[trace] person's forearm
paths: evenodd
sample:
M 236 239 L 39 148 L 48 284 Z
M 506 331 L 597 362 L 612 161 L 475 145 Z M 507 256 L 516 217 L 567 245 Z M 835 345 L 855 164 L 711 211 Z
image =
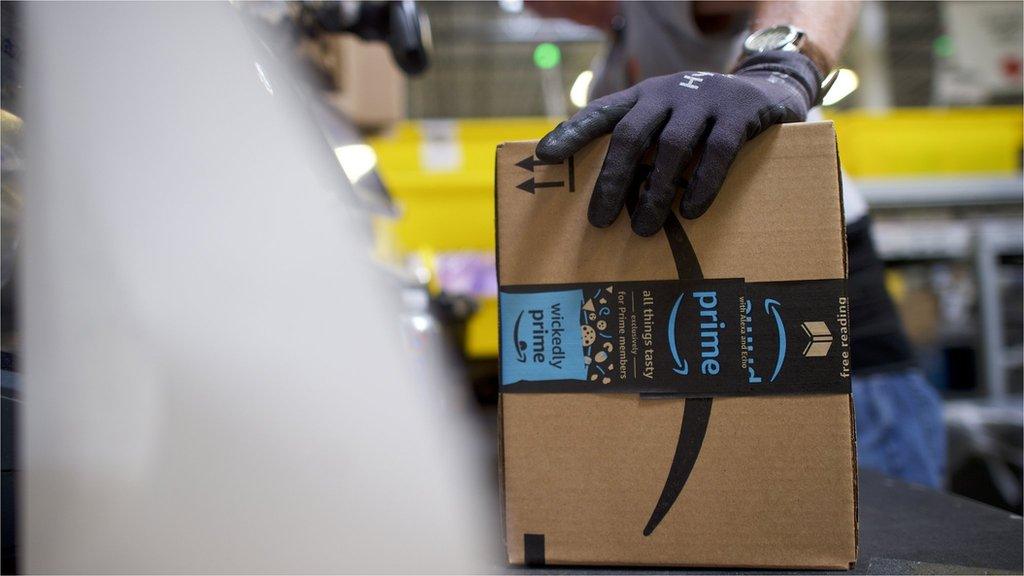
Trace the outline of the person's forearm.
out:
M 824 75 L 836 66 L 850 33 L 856 24 L 859 10 L 859 2 L 851 1 L 766 1 L 755 3 L 752 22 L 752 29 L 757 30 L 780 24 L 787 24 L 803 29 L 820 54 L 815 63 Z

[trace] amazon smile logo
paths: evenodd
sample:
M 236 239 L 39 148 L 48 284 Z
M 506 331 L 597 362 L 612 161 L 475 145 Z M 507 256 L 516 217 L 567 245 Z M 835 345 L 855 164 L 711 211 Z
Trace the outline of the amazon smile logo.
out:
M 786 353 L 786 332 L 781 315 L 781 305 L 778 301 L 769 298 L 764 301 L 765 312 L 774 318 L 778 339 L 777 356 L 772 375 L 769 380 L 771 383 L 775 381 L 782 369 Z
M 757 369 L 760 364 L 757 360 L 756 352 L 764 350 L 763 341 L 754 333 L 757 324 L 752 301 L 747 298 L 742 309 L 744 329 L 744 340 L 742 364 L 747 371 L 749 384 L 761 384 L 765 382 L 763 376 L 759 375 Z M 772 368 L 771 374 L 768 378 L 768 382 L 774 382 L 780 374 L 785 361 L 787 349 L 787 335 L 782 313 L 782 306 L 780 302 L 771 298 L 766 298 L 763 302 L 763 309 L 770 325 L 774 326 L 777 340 L 776 351 L 776 356 L 774 364 L 769 364 Z
M 689 398 L 683 404 L 679 434 L 669 471 L 658 499 L 642 532 L 644 536 L 650 536 L 672 508 L 682 491 L 699 456 L 712 412 L 713 400 L 709 398 Z M 704 275 L 692 246 L 677 216 L 673 213 L 666 221 L 663 230 L 669 244 L 679 279 L 703 279 Z M 629 195 L 627 207 L 632 211 L 642 178 L 635 180 L 632 187 L 634 194 Z M 685 369 L 677 363 L 677 369 Z M 688 365 L 684 368 L 688 371 Z
M 513 337 L 515 344 L 515 351 L 518 362 L 525 363 L 527 359 L 526 352 L 528 347 L 528 343 L 520 337 L 520 329 L 522 317 L 525 311 L 520 311 L 515 322 L 513 330 Z
M 670 313 L 668 325 L 668 341 L 671 354 L 675 364 L 673 371 L 679 375 L 689 375 L 689 366 L 686 359 L 680 357 L 676 341 L 676 335 L 677 317 L 679 309 L 685 295 L 684 292 L 680 294 L 674 303 Z

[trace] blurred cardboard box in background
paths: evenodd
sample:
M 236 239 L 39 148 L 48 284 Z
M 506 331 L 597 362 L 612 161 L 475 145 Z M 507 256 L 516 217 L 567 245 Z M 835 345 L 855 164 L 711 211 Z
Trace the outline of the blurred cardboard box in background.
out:
M 369 131 L 381 131 L 406 117 L 407 87 L 405 76 L 393 61 L 387 44 L 380 42 L 367 42 L 349 34 L 324 36 L 314 41 L 305 42 L 301 51 L 313 60 L 319 69 L 329 77 L 331 88 L 327 97 L 328 102 L 344 114 L 359 128 Z

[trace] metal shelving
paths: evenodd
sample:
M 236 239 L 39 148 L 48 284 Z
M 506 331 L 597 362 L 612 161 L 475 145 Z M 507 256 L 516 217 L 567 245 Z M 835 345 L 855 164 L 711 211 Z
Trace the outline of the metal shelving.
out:
M 872 208 L 883 209 L 984 206 L 1020 205 L 1024 194 L 1024 174 L 1010 175 L 987 175 L 944 177 L 936 176 L 924 178 L 919 177 L 858 179 L 855 184 Z
M 970 263 L 975 280 L 978 316 L 977 331 L 979 345 L 979 377 L 986 400 L 1004 404 L 1008 397 L 1007 371 L 1021 364 L 1021 348 L 1019 344 L 1007 347 L 1004 330 L 1005 312 L 1001 295 L 1003 284 L 998 269 L 1003 256 L 1024 256 L 1024 230 L 1021 219 L 1021 210 L 1024 203 L 1024 177 L 1017 175 L 859 180 L 856 184 L 878 216 L 875 227 L 876 245 L 882 258 L 889 261 L 918 261 L 955 260 Z

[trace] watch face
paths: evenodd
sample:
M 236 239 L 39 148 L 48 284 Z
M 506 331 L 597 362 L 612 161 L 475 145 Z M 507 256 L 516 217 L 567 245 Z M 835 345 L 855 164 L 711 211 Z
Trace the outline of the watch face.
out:
M 793 42 L 797 39 L 798 33 L 796 29 L 790 26 L 781 25 L 772 27 L 754 32 L 747 39 L 744 44 L 746 49 L 753 52 L 782 49 Z

